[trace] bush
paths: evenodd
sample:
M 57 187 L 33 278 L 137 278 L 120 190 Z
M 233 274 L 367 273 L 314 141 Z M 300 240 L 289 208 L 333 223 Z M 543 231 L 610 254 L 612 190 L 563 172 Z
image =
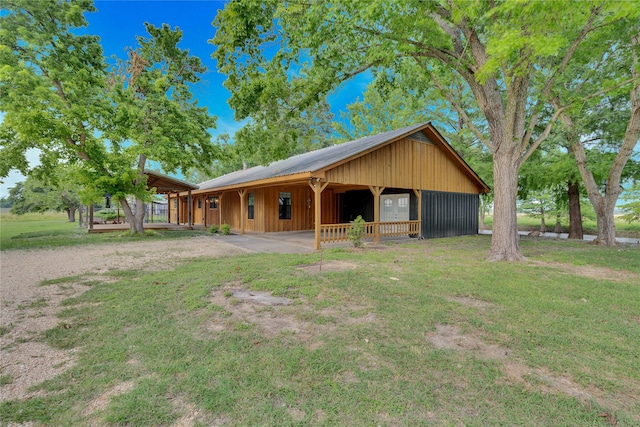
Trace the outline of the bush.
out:
M 106 208 L 108 209 L 103 209 L 94 213 L 95 216 L 99 217 L 104 220 L 112 220 L 117 218 L 118 216 L 117 211 L 114 209 Z
M 220 231 L 222 235 L 230 235 L 231 233 L 231 226 L 225 223 L 220 227 Z
M 209 228 L 209 232 L 213 234 L 218 233 L 220 228 L 216 223 Z
M 351 222 L 351 226 L 348 231 L 348 239 L 353 243 L 354 247 L 363 247 L 362 239 L 365 235 L 366 231 L 364 219 L 359 215 L 355 220 Z

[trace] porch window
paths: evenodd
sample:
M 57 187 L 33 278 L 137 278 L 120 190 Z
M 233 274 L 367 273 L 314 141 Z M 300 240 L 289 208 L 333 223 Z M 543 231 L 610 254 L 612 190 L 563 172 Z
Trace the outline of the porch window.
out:
M 279 219 L 291 219 L 291 192 L 279 192 Z
M 199 197 L 197 200 L 197 208 L 200 209 L 202 208 L 202 198 Z
M 173 207 L 176 208 L 177 208 L 177 200 L 178 202 L 177 198 L 174 198 L 173 201 Z
M 209 199 L 209 204 L 210 209 L 218 209 L 219 202 L 219 198 L 218 196 L 214 196 Z
M 252 192 L 253 193 L 248 193 L 248 219 L 254 219 L 254 193 Z

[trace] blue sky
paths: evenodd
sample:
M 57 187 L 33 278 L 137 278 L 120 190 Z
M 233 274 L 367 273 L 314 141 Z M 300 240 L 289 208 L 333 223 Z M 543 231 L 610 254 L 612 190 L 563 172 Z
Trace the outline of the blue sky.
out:
M 86 15 L 89 25 L 83 32 L 99 36 L 106 57 L 117 56 L 126 59 L 126 47 L 137 47 L 136 35 L 147 36 L 144 26 L 145 21 L 160 27 L 164 22 L 172 27 L 178 27 L 184 32 L 180 47 L 199 57 L 208 68 L 200 83 L 194 88 L 193 92 L 200 105 L 206 105 L 212 115 L 217 116 L 217 128 L 212 134 L 225 133 L 233 134 L 243 125 L 234 120 L 234 115 L 227 103 L 230 93 L 222 86 L 226 77 L 217 71 L 215 61 L 210 57 L 216 47 L 206 42 L 214 37 L 215 29 L 212 24 L 218 11 L 224 8 L 225 0 L 142 0 L 138 1 L 118 0 L 94 0 L 97 12 Z M 336 119 L 340 117 L 339 112 L 346 110 L 345 106 L 360 97 L 366 83 L 362 78 L 357 81 L 339 88 L 329 99 Z M 8 189 L 25 178 L 18 173 L 12 172 L 0 186 L 0 197 L 6 197 Z M 37 162 L 37 152 L 30 152 L 29 159 Z

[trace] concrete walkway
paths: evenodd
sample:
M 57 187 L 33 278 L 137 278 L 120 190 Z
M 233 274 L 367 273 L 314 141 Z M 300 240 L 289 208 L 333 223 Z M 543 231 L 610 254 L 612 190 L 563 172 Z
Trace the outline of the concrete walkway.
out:
M 310 253 L 314 252 L 314 231 L 292 231 L 290 232 L 254 233 L 248 232 L 244 235 L 238 234 L 233 234 L 226 236 L 219 235 L 215 237 L 223 241 L 253 252 L 272 253 Z M 352 242 L 340 242 L 338 243 L 322 243 L 322 249 L 341 247 L 352 247 Z M 385 239 L 381 243 L 388 241 L 416 241 L 416 238 L 402 237 Z M 367 240 L 364 245 L 370 245 L 374 243 Z

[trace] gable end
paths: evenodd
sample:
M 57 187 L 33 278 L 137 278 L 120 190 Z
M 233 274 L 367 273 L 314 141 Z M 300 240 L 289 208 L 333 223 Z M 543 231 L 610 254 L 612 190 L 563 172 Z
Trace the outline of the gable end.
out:
M 419 131 L 414 133 L 408 136 L 409 139 L 411 139 L 426 143 L 433 144 L 433 141 L 430 140 L 422 130 Z

